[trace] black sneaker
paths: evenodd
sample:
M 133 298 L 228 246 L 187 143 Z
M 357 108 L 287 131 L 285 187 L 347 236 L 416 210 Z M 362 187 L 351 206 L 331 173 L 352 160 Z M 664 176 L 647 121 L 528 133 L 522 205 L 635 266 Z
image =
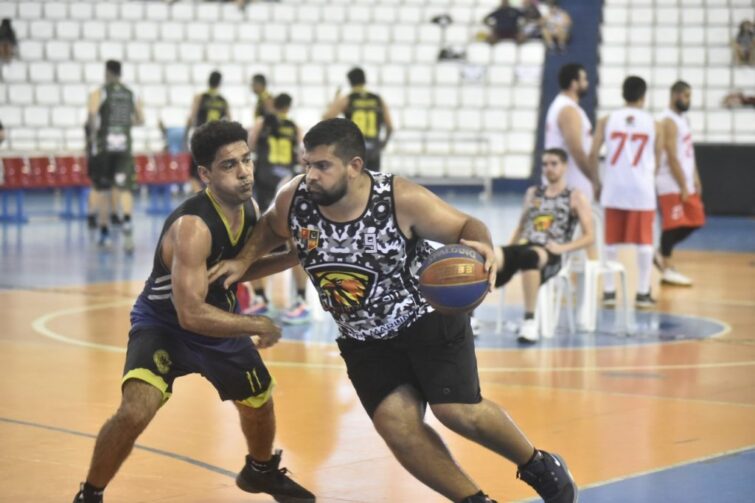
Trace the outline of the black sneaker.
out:
M 656 306 L 656 302 L 651 296 L 650 292 L 644 294 L 636 293 L 635 304 L 636 308 L 641 309 L 651 309 Z
M 613 292 L 604 292 L 603 295 L 603 299 L 602 303 L 604 307 L 615 307 L 616 305 L 616 293 L 615 291 Z
M 492 499 L 488 496 L 480 491 L 479 493 L 468 497 L 460 501 L 459 503 L 497 503 L 497 501 Z
M 533 488 L 543 499 L 547 503 L 574 503 L 578 501 L 578 489 L 565 463 L 559 455 L 539 450 L 527 464 L 519 467 L 517 474 L 517 478 L 522 480 Z
M 79 492 L 74 497 L 73 503 L 103 503 L 103 491 L 95 491 L 91 494 L 85 494 L 85 487 L 84 483 L 81 483 Z
M 270 469 L 264 472 L 253 468 L 251 456 L 247 456 L 245 465 L 236 478 L 237 486 L 244 491 L 252 493 L 268 493 L 279 503 L 315 502 L 315 495 L 298 484 L 285 474 L 289 471 L 285 468 L 279 468 L 282 450 L 277 450 L 269 462 Z

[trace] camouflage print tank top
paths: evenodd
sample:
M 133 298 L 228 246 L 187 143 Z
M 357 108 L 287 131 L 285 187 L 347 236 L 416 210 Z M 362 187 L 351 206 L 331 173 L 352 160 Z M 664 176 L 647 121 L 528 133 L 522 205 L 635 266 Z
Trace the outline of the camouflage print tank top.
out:
M 301 263 L 318 291 L 322 307 L 331 314 L 339 327 L 341 336 L 360 340 L 392 338 L 398 330 L 414 322 L 431 309 L 418 290 L 418 272 L 423 262 L 432 250 L 428 243 L 420 239 L 407 239 L 399 229 L 395 212 L 393 193 L 393 176 L 387 173 L 368 173 L 372 180 L 370 198 L 364 212 L 358 219 L 348 222 L 333 222 L 325 218 L 309 197 L 304 178 L 297 187 L 289 214 L 289 222 Z
M 571 189 L 567 188 L 554 197 L 548 197 L 545 192 L 546 186 L 538 186 L 535 191 L 529 207 L 525 227 L 522 234 L 522 240 L 532 244 L 545 245 L 549 240 L 561 244 L 571 241 L 578 220 L 576 215 L 571 208 Z

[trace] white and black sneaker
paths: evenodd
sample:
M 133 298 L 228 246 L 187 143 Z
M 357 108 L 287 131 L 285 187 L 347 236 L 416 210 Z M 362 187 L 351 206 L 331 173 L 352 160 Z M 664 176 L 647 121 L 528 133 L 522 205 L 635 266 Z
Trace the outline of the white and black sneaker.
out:
M 518 468 L 517 477 L 532 487 L 546 503 L 574 503 L 578 501 L 578 488 L 572 476 L 562 458 L 559 455 L 537 450 L 531 460 Z
M 653 309 L 656 305 L 656 301 L 652 297 L 650 292 L 643 294 L 637 293 L 635 299 L 635 307 L 639 309 Z
M 602 303 L 604 307 L 607 307 L 612 308 L 616 306 L 616 292 L 609 292 L 607 291 L 603 293 L 603 298 Z

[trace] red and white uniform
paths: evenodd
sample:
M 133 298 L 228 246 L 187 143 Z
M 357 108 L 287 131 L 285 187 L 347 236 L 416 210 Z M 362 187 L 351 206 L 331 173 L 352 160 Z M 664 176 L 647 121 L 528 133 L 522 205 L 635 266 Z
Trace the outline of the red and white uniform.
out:
M 592 143 L 592 127 L 589 119 L 583 109 L 572 99 L 560 93 L 553 101 L 548 109 L 545 126 L 545 148 L 561 148 L 569 154 L 566 178 L 568 187 L 578 189 L 592 201 L 594 193 L 592 183 L 583 173 L 577 165 L 572 154 L 569 150 L 558 124 L 558 118 L 561 111 L 566 107 L 573 107 L 577 109 L 581 118 L 581 130 L 580 135 L 585 155 L 589 154 Z M 547 180 L 543 176 L 543 183 L 547 185 Z
M 617 110 L 609 115 L 605 125 L 606 163 L 603 175 L 603 187 L 600 201 L 602 206 L 606 207 L 629 210 L 656 210 L 655 169 L 655 146 L 656 136 L 654 119 L 645 110 L 628 107 Z
M 661 212 L 663 230 L 667 230 L 681 227 L 702 227 L 705 222 L 704 208 L 700 196 L 696 192 L 694 181 L 695 169 L 694 149 L 691 129 L 686 115 L 677 113 L 670 109 L 666 109 L 660 117 L 661 120 L 669 118 L 675 122 L 677 128 L 676 149 L 676 155 L 681 167 L 688 194 L 687 201 L 681 201 L 679 184 L 673 177 L 666 153 L 662 155 L 660 168 L 656 180 L 656 184 Z
M 656 139 L 655 122 L 650 114 L 638 108 L 626 107 L 609 114 L 605 125 L 606 163 L 603 176 L 603 189 L 601 195 L 601 205 L 606 208 L 605 241 L 608 245 L 627 243 L 642 245 L 651 245 L 653 241 L 653 224 L 655 217 L 656 202 L 655 185 L 655 145 Z

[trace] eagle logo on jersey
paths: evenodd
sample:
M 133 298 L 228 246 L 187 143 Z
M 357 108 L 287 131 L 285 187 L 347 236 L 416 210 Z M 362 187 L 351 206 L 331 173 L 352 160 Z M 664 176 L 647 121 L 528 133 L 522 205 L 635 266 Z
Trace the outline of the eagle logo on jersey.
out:
M 546 232 L 550 229 L 552 225 L 554 220 L 554 216 L 549 214 L 544 215 L 539 215 L 534 219 L 533 226 L 534 229 L 539 232 Z
M 377 274 L 373 271 L 360 267 L 347 264 L 337 263 L 333 264 L 325 264 L 309 268 L 308 272 L 314 279 L 326 310 L 343 313 L 352 312 L 364 306 L 365 301 L 369 296 L 376 282 Z
M 307 251 L 311 251 L 319 246 L 320 233 L 319 229 L 313 228 L 302 228 L 300 231 L 300 242 L 306 245 Z

